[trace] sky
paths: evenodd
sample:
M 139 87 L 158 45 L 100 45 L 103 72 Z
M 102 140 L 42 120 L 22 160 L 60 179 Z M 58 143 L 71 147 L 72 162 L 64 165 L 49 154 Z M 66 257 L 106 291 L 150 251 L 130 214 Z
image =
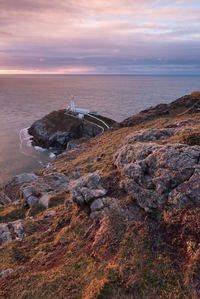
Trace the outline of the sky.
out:
M 160 0 L 28 0 L 0 0 L 0 74 L 117 74 L 152 75 L 156 74 L 165 75 L 200 75 L 200 0 L 177 0 L 172 1 Z

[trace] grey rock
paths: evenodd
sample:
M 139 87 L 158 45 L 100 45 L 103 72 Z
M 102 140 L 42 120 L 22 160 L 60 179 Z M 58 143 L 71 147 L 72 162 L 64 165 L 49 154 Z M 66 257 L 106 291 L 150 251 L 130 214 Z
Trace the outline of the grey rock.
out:
M 24 188 L 23 189 L 23 194 L 24 198 L 28 199 L 28 197 L 32 196 L 34 194 L 34 190 L 32 186 L 28 186 Z
M 3 192 L 0 192 L 0 205 L 6 205 L 11 203 L 12 202 L 10 198 Z
M 21 220 L 18 220 L 11 222 L 8 224 L 12 226 L 14 231 L 15 237 L 18 240 L 22 240 L 25 236 L 26 238 L 26 233 L 25 233 L 23 225 L 22 226 L 22 222 Z
M 85 200 L 85 202 L 90 202 L 92 199 L 97 198 L 104 196 L 107 192 L 105 189 L 91 189 L 84 187 L 81 190 L 81 192 Z
M 67 150 L 72 150 L 77 148 L 80 146 L 78 144 L 73 141 L 75 140 L 72 140 L 68 142 L 67 146 Z
M 102 200 L 101 199 L 97 199 L 93 201 L 90 207 L 92 212 L 100 210 L 104 207 L 104 204 Z
M 63 174 L 55 172 L 55 173 L 48 174 L 41 178 L 39 178 L 32 183 L 24 185 L 21 188 L 21 192 L 23 195 L 24 200 L 25 198 L 25 203 L 30 207 L 34 205 L 35 203 L 40 202 L 44 207 L 48 208 L 48 200 L 49 196 L 62 191 L 68 192 L 70 188 L 69 181 L 69 179 Z
M 12 235 L 10 231 L 7 223 L 1 223 L 0 226 L 0 245 L 4 243 L 12 240 Z
M 39 199 L 39 203 L 42 205 L 46 208 L 48 208 L 48 204 L 49 198 L 52 194 L 53 193 L 45 193 L 47 194 L 43 194 Z
M 29 207 L 31 207 L 39 201 L 39 199 L 37 197 L 33 196 L 29 196 L 26 200 L 27 203 Z
M 11 268 L 9 268 L 5 270 L 0 272 L 0 278 L 4 278 L 4 277 L 13 272 L 15 271 Z
M 24 174 L 20 174 L 14 177 L 11 182 L 11 185 L 16 185 L 24 183 L 29 183 L 34 181 L 39 177 L 37 176 L 33 173 L 22 173 Z
M 91 213 L 90 216 L 91 219 L 95 219 L 97 217 L 105 215 L 107 213 L 108 213 L 113 210 L 118 210 L 119 212 L 119 208 L 118 201 L 114 198 L 106 197 L 102 197 L 104 198 L 101 198 L 94 200 L 90 206 Z
M 71 134 L 68 132 L 60 132 L 58 131 L 54 133 L 54 134 L 50 136 L 49 141 L 50 144 L 53 145 L 55 144 L 57 146 L 63 148 L 61 147 L 66 147 L 66 146 L 70 140 L 71 138 Z
M 200 206 L 200 173 L 199 168 L 200 146 L 191 146 L 180 144 L 170 144 L 162 145 L 151 143 L 135 143 L 132 133 L 114 155 L 114 162 L 125 178 L 121 183 L 121 185 L 133 199 L 137 201 L 138 205 L 146 211 L 150 211 L 154 208 L 162 208 L 166 202 L 167 203 L 176 207 L 183 207 Z
M 131 144 L 134 142 L 144 142 L 160 140 L 164 140 L 172 136 L 176 135 L 180 135 L 184 133 L 188 133 L 197 130 L 193 127 L 182 128 L 182 126 L 178 126 L 174 128 L 154 129 L 148 129 L 137 131 L 127 136 L 124 140 L 123 144 Z
M 71 187 L 72 191 L 71 190 L 72 196 L 72 200 L 78 204 L 80 206 L 85 205 L 83 204 L 90 205 L 91 202 L 97 198 L 102 197 L 108 192 L 100 186 L 100 177 L 97 173 L 93 173 L 88 175 L 87 175 L 80 178 L 80 179 L 73 182 Z
M 56 173 L 53 173 L 45 175 L 43 179 L 46 184 L 50 187 L 50 189 L 56 193 L 62 191 L 69 191 L 69 181 L 67 177 L 63 174 L 55 172 Z

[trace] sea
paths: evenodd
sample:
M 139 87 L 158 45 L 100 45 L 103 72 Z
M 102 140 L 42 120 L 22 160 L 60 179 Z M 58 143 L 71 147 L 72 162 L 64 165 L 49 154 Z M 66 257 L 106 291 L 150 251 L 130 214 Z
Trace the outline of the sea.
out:
M 148 76 L 114 75 L 7 75 L 0 75 L 0 185 L 7 183 L 13 176 L 20 173 L 36 171 L 49 163 L 55 155 L 50 151 L 32 147 L 27 131 L 33 122 L 41 118 L 48 113 L 54 110 L 62 109 L 70 105 L 70 99 L 74 96 L 76 106 L 82 108 L 86 108 L 113 119 L 117 121 L 121 121 L 130 116 L 150 106 L 162 103 L 168 103 L 186 94 L 200 90 L 200 76 Z

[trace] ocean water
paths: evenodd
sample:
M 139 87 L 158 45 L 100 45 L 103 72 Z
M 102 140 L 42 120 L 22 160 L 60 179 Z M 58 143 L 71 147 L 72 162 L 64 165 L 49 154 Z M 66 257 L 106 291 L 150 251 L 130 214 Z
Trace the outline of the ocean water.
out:
M 37 170 L 48 163 L 51 159 L 49 151 L 41 151 L 32 147 L 28 141 L 26 132 L 28 127 L 35 121 L 51 111 L 61 109 L 69 105 L 71 97 L 74 96 L 76 105 L 82 108 L 87 108 L 93 111 L 97 111 L 101 114 L 114 119 L 117 121 L 121 121 L 147 107 L 161 103 L 168 103 L 177 98 L 196 90 L 200 90 L 200 77 L 196 76 L 93 76 L 35 75 L 0 75 L 0 184 L 6 183 L 14 175 L 24 172 Z

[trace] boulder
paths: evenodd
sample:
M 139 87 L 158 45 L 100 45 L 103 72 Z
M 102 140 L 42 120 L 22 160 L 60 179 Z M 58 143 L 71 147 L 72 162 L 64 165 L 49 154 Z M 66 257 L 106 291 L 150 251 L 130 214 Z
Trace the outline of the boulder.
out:
M 1 223 L 0 226 L 0 245 L 8 241 L 11 241 L 12 239 L 12 235 L 10 231 L 7 223 Z
M 22 220 L 17 220 L 12 222 L 6 223 L 1 223 L 0 226 L 0 245 L 6 242 L 11 241 L 14 239 L 18 240 L 22 240 L 26 235 L 24 228 L 22 224 Z
M 127 137 L 125 142 L 117 151 L 114 156 L 114 162 L 117 167 L 125 178 L 121 183 L 121 185 L 144 210 L 148 212 L 155 208 L 162 208 L 166 204 L 176 207 L 187 207 L 200 206 L 200 184 L 198 183 L 200 179 L 199 163 L 200 153 L 200 146 L 191 146 L 180 144 L 171 144 L 161 145 L 153 143 L 145 143 L 135 142 L 132 136 Z
M 118 202 L 115 198 L 105 197 L 101 198 L 99 198 L 93 201 L 91 205 L 90 206 L 91 211 L 90 216 L 91 219 L 93 219 L 101 215 L 104 215 L 110 211 L 113 210 L 119 209 Z
M 29 183 L 34 181 L 39 177 L 33 173 L 22 173 L 24 174 L 20 174 L 14 177 L 11 182 L 11 185 L 16 185 L 25 183 Z
M 15 236 L 16 241 L 17 240 L 22 240 L 25 236 L 26 238 L 26 232 L 25 234 L 24 228 L 22 224 L 22 221 L 20 220 L 15 220 L 17 221 L 10 222 L 9 225 L 12 226 Z
M 102 197 L 108 192 L 100 186 L 100 177 L 97 173 L 93 173 L 82 177 L 78 180 L 73 183 L 72 190 L 72 200 L 80 206 L 87 205 L 89 205 L 93 200 L 97 198 Z
M 87 207 L 90 214 L 90 219 L 94 219 L 97 217 L 102 216 L 110 211 L 115 209 L 119 209 L 118 203 L 116 199 L 115 198 L 105 197 L 107 190 L 103 189 L 100 183 L 101 179 L 101 178 L 97 173 L 94 173 L 87 175 L 78 180 L 74 182 L 73 181 L 73 186 L 71 191 L 72 195 L 72 200 L 80 207 Z
M 40 178 L 39 178 L 32 183 L 30 184 L 26 184 L 21 187 L 21 192 L 25 201 L 25 204 L 31 207 L 35 205 L 38 202 L 44 206 L 46 208 L 48 208 L 48 204 L 49 196 L 50 196 L 57 193 L 62 191 L 67 192 L 68 192 L 70 188 L 69 183 L 69 179 L 63 174 L 55 172 L 55 173 L 48 174 Z

